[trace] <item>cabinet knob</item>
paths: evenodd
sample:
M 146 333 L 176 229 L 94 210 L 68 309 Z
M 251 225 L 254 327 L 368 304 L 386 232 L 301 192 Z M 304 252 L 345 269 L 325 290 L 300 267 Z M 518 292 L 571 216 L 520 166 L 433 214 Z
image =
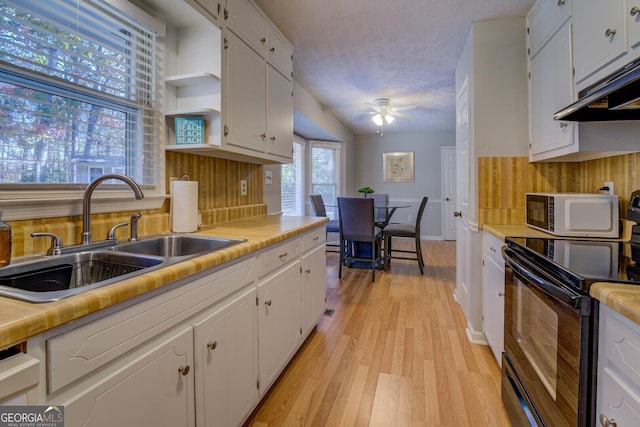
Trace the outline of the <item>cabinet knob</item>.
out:
M 605 32 L 605 36 L 608 37 L 614 36 L 617 32 L 617 30 L 613 29 L 607 29 Z
M 603 427 L 617 427 L 617 422 L 613 419 L 607 419 L 609 418 L 605 415 L 601 413 L 599 417 L 600 425 Z
M 558 0 L 557 3 L 558 6 L 561 7 L 565 5 L 565 0 Z
M 276 139 L 275 135 L 274 137 L 273 135 L 270 139 L 271 141 L 275 143 Z
M 272 304 L 272 300 L 266 300 L 264 304 L 267 306 L 271 306 Z
M 498 292 L 498 296 L 501 297 L 505 296 L 504 295 L 504 292 Z
M 189 365 L 185 365 L 187 366 L 181 366 L 178 368 L 178 372 L 183 376 L 185 376 L 189 373 L 190 369 Z
M 267 137 L 266 133 L 264 133 L 260 135 L 263 140 L 266 139 L 266 135 Z
M 450 201 L 450 199 L 451 198 L 447 197 L 446 196 L 445 201 Z
M 454 217 L 462 217 L 462 212 L 460 211 L 454 211 L 453 213 Z
M 495 248 L 494 247 L 490 247 L 490 251 L 495 252 L 493 253 L 497 252 Z
M 270 52 L 274 53 L 275 51 L 275 47 L 272 47 L 268 50 L 270 50 Z
M 565 122 L 560 122 L 559 126 L 561 127 L 559 128 L 565 128 L 569 125 Z
M 264 43 L 262 44 L 266 43 L 266 39 L 267 38 L 263 37 L 260 39 L 261 43 Z
M 311 272 L 311 270 L 310 269 L 306 269 L 305 272 L 306 274 L 310 274 Z
M 630 16 L 635 16 L 640 13 L 640 8 L 634 6 L 630 11 Z
M 215 342 L 208 342 L 207 344 L 207 348 L 210 350 L 215 350 L 217 347 L 217 341 L 213 341 Z

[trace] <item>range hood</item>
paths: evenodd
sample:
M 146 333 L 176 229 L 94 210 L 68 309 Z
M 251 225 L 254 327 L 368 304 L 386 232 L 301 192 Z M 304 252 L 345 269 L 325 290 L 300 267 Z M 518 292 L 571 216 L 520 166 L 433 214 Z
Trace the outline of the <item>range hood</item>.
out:
M 640 58 L 637 58 L 617 71 L 579 92 L 579 100 L 554 114 L 554 120 L 587 122 L 592 121 L 599 121 L 640 120 Z

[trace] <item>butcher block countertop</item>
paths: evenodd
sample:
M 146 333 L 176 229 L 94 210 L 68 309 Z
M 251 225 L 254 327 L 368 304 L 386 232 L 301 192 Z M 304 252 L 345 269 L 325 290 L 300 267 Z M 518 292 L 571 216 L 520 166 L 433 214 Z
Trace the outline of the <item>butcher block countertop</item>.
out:
M 602 282 L 593 284 L 590 289 L 590 295 L 602 303 L 612 308 L 635 322 L 640 324 L 640 286 L 617 283 Z M 551 235 L 531 228 L 524 225 L 484 225 L 482 230 L 486 231 L 502 240 L 506 237 L 555 237 Z M 630 238 L 625 227 L 622 240 L 627 240 Z
M 19 343 L 34 335 L 158 288 L 210 268 L 214 267 L 321 226 L 328 221 L 327 218 L 286 216 L 262 216 L 213 225 L 198 233 L 192 233 L 198 235 L 247 239 L 247 241 L 237 245 L 134 277 L 68 297 L 58 301 L 43 303 L 31 303 L 0 296 L 0 350 Z

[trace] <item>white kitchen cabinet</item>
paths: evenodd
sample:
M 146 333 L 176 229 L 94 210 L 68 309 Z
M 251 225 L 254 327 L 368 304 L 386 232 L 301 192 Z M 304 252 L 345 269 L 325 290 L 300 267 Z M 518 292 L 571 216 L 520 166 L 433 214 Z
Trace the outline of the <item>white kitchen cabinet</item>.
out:
M 287 364 L 301 343 L 301 303 L 302 299 L 301 288 L 301 260 L 297 258 L 286 267 L 278 270 L 261 281 L 258 286 L 259 361 L 260 383 L 260 392 L 263 396 Z
M 267 84 L 267 145 L 266 149 L 267 153 L 285 158 L 292 158 L 293 154 L 292 150 L 293 132 L 293 119 L 292 115 L 293 107 L 293 100 L 292 83 L 270 66 L 266 66 Z
M 134 427 L 147 426 L 195 426 L 193 371 L 193 345 L 192 328 L 188 326 L 180 329 L 155 346 L 149 348 L 146 352 L 79 393 L 64 401 L 50 402 L 65 405 L 65 426 L 113 427 L 115 418 L 117 425 Z
M 629 47 L 632 49 L 631 59 L 635 59 L 638 55 L 636 51 L 640 46 L 640 0 L 627 0 L 627 6 L 625 14 L 627 18 L 628 40 Z
M 286 78 L 291 81 L 293 77 L 293 66 L 292 49 L 288 41 L 272 26 L 267 26 L 267 55 L 266 59 L 269 64 Z
M 505 278 L 504 261 L 501 255 L 501 248 L 504 244 L 501 240 L 486 232 L 483 232 L 483 259 L 482 263 L 483 267 L 483 328 L 486 339 L 499 365 L 501 365 L 502 358 L 502 354 L 504 347 L 504 294 Z
M 573 49 L 573 56 L 575 71 L 575 81 L 579 84 L 599 70 L 623 56 L 628 52 L 627 37 L 627 13 L 626 6 L 627 0 L 582 0 L 576 2 L 573 7 L 574 18 L 573 23 L 574 40 Z
M 267 45 L 267 21 L 257 6 L 248 0 L 227 0 L 225 11 L 225 17 L 226 27 L 234 33 L 256 52 L 262 59 L 266 59 Z
M 528 108 L 523 99 L 527 99 L 527 87 L 526 30 L 524 17 L 479 22 L 473 23 L 456 68 L 456 149 L 458 153 L 456 251 L 456 287 L 454 296 L 461 306 L 467 321 L 466 334 L 472 342 L 486 343 L 482 321 L 482 234 L 479 229 L 478 202 L 478 158 L 483 157 L 515 157 L 528 155 Z
M 214 24 L 220 26 L 220 16 L 222 9 L 221 0 L 185 0 L 185 2 L 191 5 L 195 9 L 208 19 Z
M 571 18 L 573 10 L 573 0 L 548 1 L 540 0 L 536 2 L 527 15 L 527 38 L 528 54 L 530 58 L 534 58 L 540 50 L 565 23 Z
M 303 250 L 302 261 L 302 329 L 303 337 L 308 335 L 309 333 L 322 317 L 325 310 L 326 302 L 326 256 L 325 252 L 326 234 L 324 228 L 307 233 L 302 239 L 302 246 Z
M 640 325 L 634 322 L 607 306 L 601 303 L 600 308 L 598 356 L 597 393 L 597 404 L 596 417 L 600 419 L 599 425 L 606 425 L 606 421 L 615 422 L 618 427 L 635 426 L 640 425 Z
M 196 421 L 198 426 L 239 426 L 246 418 L 260 399 L 257 385 L 258 371 L 258 353 L 256 288 L 252 286 L 233 296 L 229 301 L 218 304 L 206 318 L 198 322 L 194 328 L 196 408 L 203 408 L 197 411 Z
M 574 101 L 573 69 L 571 59 L 571 23 L 567 22 L 533 57 L 529 56 L 529 134 L 530 146 L 529 157 L 531 161 L 543 160 L 578 151 L 578 124 L 570 121 L 557 121 L 553 119 L 553 114 Z M 530 38 L 539 31 L 530 26 Z

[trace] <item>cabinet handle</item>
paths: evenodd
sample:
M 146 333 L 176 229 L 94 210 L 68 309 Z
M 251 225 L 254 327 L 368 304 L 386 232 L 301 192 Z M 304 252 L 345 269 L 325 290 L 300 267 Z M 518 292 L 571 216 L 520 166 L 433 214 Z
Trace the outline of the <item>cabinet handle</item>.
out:
M 640 14 L 640 8 L 634 6 L 630 11 L 630 16 L 636 16 L 639 12 Z
M 210 350 L 215 350 L 217 347 L 217 341 L 213 341 L 215 342 L 208 342 L 207 344 L 207 348 Z
M 189 365 L 185 365 L 187 366 L 181 366 L 178 368 L 178 372 L 183 376 L 185 376 L 189 373 L 190 369 Z
M 504 292 L 498 292 L 498 296 L 501 297 L 505 296 L 504 295 Z
M 316 236 L 313 238 L 313 241 L 316 241 L 320 239 L 318 238 L 320 237 Z
M 274 136 L 273 136 L 269 139 L 274 143 L 276 141 L 276 137 Z
M 265 134 L 267 133 L 264 133 L 260 135 L 263 140 L 265 139 L 267 135 Z
M 267 38 L 263 37 L 260 39 L 261 43 L 264 43 L 262 44 L 266 43 L 266 39 Z
M 561 7 L 565 5 L 565 0 L 558 0 L 557 4 L 560 8 Z
M 460 211 L 455 211 L 454 213 L 453 211 L 453 216 L 456 217 L 462 217 L 462 212 Z
M 286 251 L 284 254 L 279 255 L 280 260 L 283 261 L 287 258 L 288 254 Z
M 559 126 L 561 127 L 559 128 L 565 128 L 569 125 L 565 122 L 560 122 Z
M 310 269 L 306 269 L 305 272 L 306 274 L 310 274 L 311 272 L 311 270 Z
M 613 418 L 609 420 L 607 416 L 603 414 L 600 414 L 599 418 L 600 424 L 603 427 L 617 427 L 617 423 L 616 422 Z
M 605 32 L 605 36 L 608 37 L 614 36 L 617 32 L 617 30 L 613 29 L 607 29 Z
M 272 300 L 267 300 L 263 303 L 267 306 L 271 306 L 272 304 Z
M 270 50 L 270 52 L 274 53 L 275 51 L 275 47 L 272 47 L 268 50 Z

